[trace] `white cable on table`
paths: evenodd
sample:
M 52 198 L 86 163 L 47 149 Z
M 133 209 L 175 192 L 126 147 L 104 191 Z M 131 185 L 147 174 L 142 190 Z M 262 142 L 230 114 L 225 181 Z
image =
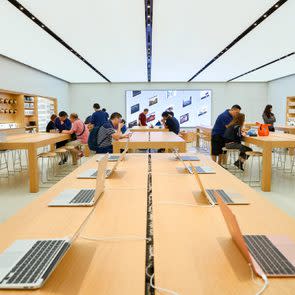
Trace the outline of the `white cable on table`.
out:
M 255 294 L 257 295 L 261 295 L 266 289 L 269 284 L 267 276 L 264 273 L 262 276 L 262 280 L 263 278 L 264 283 L 263 285 L 259 283 L 255 280 L 253 270 L 251 264 L 249 264 L 250 269 L 251 273 L 251 277 L 253 282 L 257 285 L 262 286 L 262 288 Z
M 130 236 L 126 235 L 128 236 L 122 236 L 104 237 L 96 237 L 98 238 L 85 236 L 80 236 L 81 239 L 83 239 L 91 241 L 117 241 L 134 240 L 146 240 L 150 241 L 150 238 L 143 237 L 139 236 L 134 236 L 132 235 Z
M 212 208 L 215 206 L 215 204 L 207 205 L 201 205 L 188 203 L 184 203 L 175 201 L 159 201 L 158 204 L 164 204 L 179 205 L 187 206 L 196 207 Z
M 154 289 L 160 292 L 164 292 L 168 294 L 175 295 L 179 295 L 178 293 L 172 290 L 167 289 L 155 286 L 153 283 L 154 274 L 152 274 L 150 278 L 150 286 Z

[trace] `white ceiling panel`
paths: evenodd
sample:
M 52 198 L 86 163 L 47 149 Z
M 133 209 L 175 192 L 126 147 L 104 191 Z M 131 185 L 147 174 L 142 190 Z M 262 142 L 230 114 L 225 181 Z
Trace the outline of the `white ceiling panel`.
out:
M 26 16 L 13 6 L 7 1 L 0 1 L 0 34 L 1 38 L 0 47 L 0 53 L 6 56 L 43 71 L 70 82 L 99 82 L 103 81 L 98 74 L 92 70 L 49 35 L 35 24 Z
M 145 36 L 145 21 L 144 0 L 138 0 L 52 0 L 48 1 L 32 0 L 19 0 L 22 4 L 53 31 L 83 56 L 87 60 L 113 82 L 138 82 L 147 80 L 146 63 Z
M 263 82 L 273 80 L 282 77 L 290 75 L 295 73 L 295 57 L 294 55 L 290 57 L 277 62 L 270 65 L 254 72 L 248 74 L 238 79 L 237 79 L 233 81 L 242 82 Z
M 287 2 L 258 26 L 249 34 L 240 41 L 225 54 L 217 60 L 198 76 L 193 81 L 226 81 L 251 70 L 285 55 L 295 51 L 294 26 L 291 25 L 294 21 L 295 1 L 292 0 Z M 269 81 L 268 76 L 265 76 L 267 69 L 259 70 L 251 75 L 253 81 Z M 286 64 L 285 73 L 282 67 L 280 72 L 272 73 L 272 78 L 278 78 L 290 74 L 290 69 L 288 66 L 288 59 L 280 64 Z M 244 79 L 248 80 L 247 75 Z M 295 73 L 295 67 L 292 72 Z
M 222 50 L 266 11 L 277 1 L 274 0 L 250 0 L 246 1 L 242 0 L 231 0 L 223 1 L 209 0 L 205 1 L 199 0 L 161 0 L 154 2 L 153 44 L 152 81 L 186 81 L 189 79 L 218 53 Z

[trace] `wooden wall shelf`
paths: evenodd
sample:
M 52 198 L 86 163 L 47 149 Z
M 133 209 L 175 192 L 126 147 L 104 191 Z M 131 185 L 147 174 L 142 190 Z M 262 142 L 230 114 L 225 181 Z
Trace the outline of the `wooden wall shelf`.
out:
M 11 91 L 1 90 L 0 88 L 0 124 L 5 123 L 14 123 L 17 125 L 16 128 L 29 129 L 35 128 L 38 132 L 39 125 L 38 114 L 38 99 L 44 98 L 50 100 L 50 103 L 54 105 L 54 112 L 57 113 L 57 100 L 56 98 L 25 94 L 26 93 L 19 93 Z
M 295 96 L 289 96 L 291 97 L 287 97 L 286 102 L 286 125 L 295 125 Z

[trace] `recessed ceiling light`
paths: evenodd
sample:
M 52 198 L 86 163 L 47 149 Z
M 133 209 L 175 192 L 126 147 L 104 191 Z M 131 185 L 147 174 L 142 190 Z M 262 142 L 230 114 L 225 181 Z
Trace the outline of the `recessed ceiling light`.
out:
M 257 23 L 254 23 L 254 26 L 257 26 Z
M 34 18 L 36 17 L 32 17 L 32 20 L 36 19 Z
M 20 10 L 23 10 L 24 8 L 20 6 Z
M 277 5 L 279 4 L 275 5 L 276 9 L 279 5 Z
M 268 16 L 265 14 L 264 17 L 265 18 Z
M 149 18 L 150 18 L 150 15 L 146 16 Z
M 41 27 L 44 28 L 44 25 L 42 23 Z

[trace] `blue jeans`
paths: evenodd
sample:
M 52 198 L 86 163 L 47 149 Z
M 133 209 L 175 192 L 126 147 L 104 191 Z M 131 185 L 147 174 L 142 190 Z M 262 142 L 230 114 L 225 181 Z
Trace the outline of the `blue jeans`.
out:
M 108 147 L 103 147 L 99 148 L 96 150 L 96 154 L 102 154 L 109 153 L 113 153 L 113 146 L 106 146 Z

